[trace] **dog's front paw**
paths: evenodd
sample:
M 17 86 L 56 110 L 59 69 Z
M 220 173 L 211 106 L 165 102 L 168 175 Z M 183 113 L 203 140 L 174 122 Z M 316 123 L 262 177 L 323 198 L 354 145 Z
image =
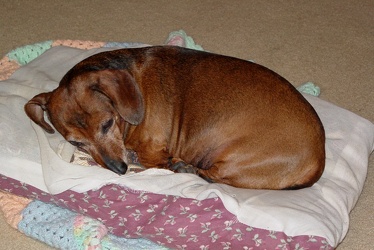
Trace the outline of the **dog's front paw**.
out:
M 171 159 L 171 164 L 169 165 L 169 169 L 177 173 L 186 173 L 197 174 L 197 169 L 193 166 L 184 162 L 185 161 L 179 161 L 172 163 L 173 162 Z

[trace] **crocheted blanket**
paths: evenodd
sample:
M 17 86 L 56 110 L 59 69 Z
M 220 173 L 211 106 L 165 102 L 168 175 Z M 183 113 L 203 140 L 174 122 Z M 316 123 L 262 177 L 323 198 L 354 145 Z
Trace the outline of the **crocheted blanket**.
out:
M 343 239 L 348 227 L 348 214 L 357 200 L 365 178 L 368 154 L 373 150 L 374 128 L 372 124 L 346 111 L 315 98 L 306 97 L 318 112 L 325 126 L 328 140 L 327 148 L 328 154 L 326 175 L 311 189 L 285 193 L 281 192 L 246 191 L 244 196 L 242 191 L 225 189 L 217 185 L 211 185 L 205 190 L 205 186 L 195 179 L 191 182 L 181 175 L 177 179 L 192 185 L 184 186 L 180 183 L 168 183 L 173 180 L 168 173 L 147 170 L 148 178 L 152 178 L 152 183 L 148 182 L 144 185 L 146 174 L 140 173 L 126 179 L 126 185 L 116 184 L 115 179 L 103 186 L 90 183 L 89 188 L 80 186 L 81 190 L 56 189 L 51 194 L 44 185 L 43 172 L 29 162 L 27 173 L 35 176 L 26 180 L 41 180 L 34 183 L 25 181 L 25 174 L 17 172 L 20 166 L 7 159 L 6 164 L 0 162 L 0 189 L 10 193 L 0 193 L 0 204 L 10 224 L 26 234 L 57 248 L 66 249 L 143 249 L 162 249 L 166 247 L 182 249 L 308 249 L 332 249 Z M 83 49 L 111 47 L 135 47 L 144 45 L 135 43 L 111 43 L 63 40 L 44 42 L 19 48 L 11 52 L 0 61 L 1 71 L 0 80 L 7 80 L 12 73 L 23 65 L 27 66 L 42 54 L 62 45 Z M 184 31 L 171 32 L 165 43 L 202 50 Z M 1 143 L 0 151 L 11 157 L 20 155 L 19 145 Z M 12 134 L 14 141 L 37 140 L 37 138 L 18 138 L 17 129 L 8 127 L 0 121 L 0 132 Z M 311 83 L 305 83 L 298 90 L 315 96 L 319 94 L 319 88 Z M 75 151 L 74 156 L 75 163 L 94 165 L 90 157 Z M 29 158 L 40 157 L 33 147 L 26 150 Z M 14 105 L 0 96 L 0 112 L 3 104 Z M 349 175 L 342 179 L 342 173 L 352 173 L 351 169 L 355 170 L 354 178 Z M 248 194 L 254 193 L 241 204 L 236 202 Z M 141 167 L 133 166 L 132 172 L 142 171 Z M 142 185 L 140 189 L 135 185 L 137 178 Z M 185 192 L 178 195 L 174 192 L 174 188 Z M 1 117 L 14 119 L 10 113 Z M 157 186 L 153 184 L 156 180 L 163 185 Z M 321 225 L 317 228 L 309 226 L 314 224 Z M 292 192 L 292 200 L 287 200 Z M 164 185 L 170 188 L 159 189 Z M 64 155 L 63 149 L 58 155 Z M 18 91 L 13 89 L 12 95 Z M 10 85 L 14 83 L 3 81 Z
M 12 227 L 33 238 L 41 241 L 49 245 L 60 249 L 77 250 L 87 249 L 94 250 L 98 249 L 109 250 L 116 250 L 127 249 L 131 250 L 146 249 L 168 249 L 144 238 L 134 239 L 129 239 L 111 234 L 106 226 L 100 221 L 52 204 L 26 198 L 0 191 L 0 207 L 6 220 Z

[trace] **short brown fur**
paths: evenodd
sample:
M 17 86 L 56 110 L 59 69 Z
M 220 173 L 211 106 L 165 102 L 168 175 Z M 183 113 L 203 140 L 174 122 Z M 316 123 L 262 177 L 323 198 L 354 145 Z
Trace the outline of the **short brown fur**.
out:
M 88 151 L 99 164 L 120 174 L 126 171 L 126 150 L 130 149 L 136 151 L 142 164 L 146 167 L 169 168 L 175 163 L 182 161 L 193 166 L 199 175 L 208 180 L 243 188 L 266 189 L 292 189 L 312 186 L 320 177 L 324 169 L 325 159 L 325 139 L 323 126 L 315 111 L 299 92 L 286 80 L 269 69 L 254 63 L 230 57 L 170 46 L 151 47 L 132 49 L 124 49 L 101 53 L 88 58 L 74 66 L 62 79 L 58 88 L 51 92 L 37 95 L 25 105 L 25 111 L 31 119 L 50 133 L 55 130 L 44 120 L 44 111 L 48 113 L 51 123 L 69 142 Z

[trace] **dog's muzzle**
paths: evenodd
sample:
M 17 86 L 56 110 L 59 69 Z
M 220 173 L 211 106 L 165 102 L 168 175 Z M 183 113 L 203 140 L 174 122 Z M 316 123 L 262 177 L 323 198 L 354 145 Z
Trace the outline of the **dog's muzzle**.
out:
M 104 162 L 108 169 L 120 175 L 125 174 L 127 171 L 128 167 L 126 163 L 122 161 L 117 161 L 109 158 L 105 158 L 104 156 Z

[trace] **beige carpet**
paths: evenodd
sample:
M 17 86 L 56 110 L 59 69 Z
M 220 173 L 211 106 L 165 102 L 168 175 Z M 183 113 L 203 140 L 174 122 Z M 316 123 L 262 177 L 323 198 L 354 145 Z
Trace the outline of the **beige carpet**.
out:
M 2 0 L 0 10 L 0 53 L 2 57 L 10 50 L 20 46 L 46 40 L 61 39 L 72 39 L 102 41 L 130 41 L 154 44 L 162 44 L 170 31 L 183 29 L 207 50 L 246 59 L 252 59 L 276 71 L 291 81 L 295 86 L 307 81 L 312 81 L 321 87 L 322 98 L 354 112 L 374 122 L 374 1 L 368 0 L 356 1 L 352 0 L 318 1 L 293 0 L 285 1 L 224 0 L 214 1 L 210 0 L 182 1 L 167 0 L 141 1 L 137 0 L 75 1 L 56 1 L 18 0 L 6 1 Z M 351 215 L 351 225 L 347 237 L 337 249 L 341 250 L 364 249 L 374 249 L 374 158 L 372 154 L 370 161 L 367 181 L 361 197 Z M 11 228 L 0 217 L 0 249 L 50 249 L 49 247 L 26 237 Z

